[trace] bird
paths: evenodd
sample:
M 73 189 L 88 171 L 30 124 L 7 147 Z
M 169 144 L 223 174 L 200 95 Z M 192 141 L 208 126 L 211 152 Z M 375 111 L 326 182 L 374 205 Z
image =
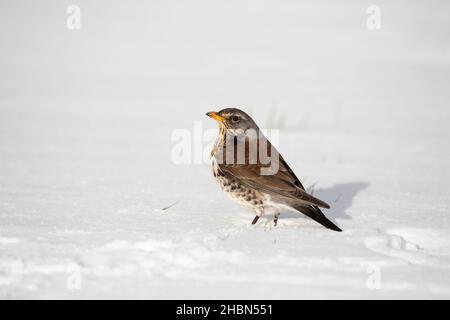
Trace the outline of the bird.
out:
M 212 147 L 210 162 L 213 174 L 222 189 L 232 200 L 245 207 L 252 209 L 257 214 L 251 224 L 256 224 L 259 219 L 265 212 L 272 211 L 274 215 L 273 223 L 276 227 L 282 209 L 293 210 L 299 212 L 307 216 L 327 228 L 341 233 L 342 230 L 326 217 L 320 208 L 330 209 L 329 204 L 307 193 L 303 185 L 278 151 L 264 135 L 254 120 L 245 112 L 237 108 L 226 108 L 217 112 L 212 111 L 205 114 L 218 122 L 219 126 L 219 133 Z M 271 160 L 262 159 L 264 154 Z M 271 166 L 277 169 L 270 172 Z

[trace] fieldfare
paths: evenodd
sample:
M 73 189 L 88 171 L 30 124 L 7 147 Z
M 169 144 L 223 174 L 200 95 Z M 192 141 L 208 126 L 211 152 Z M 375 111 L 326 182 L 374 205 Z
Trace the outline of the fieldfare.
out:
M 274 214 L 274 223 L 276 226 L 281 209 L 299 211 L 327 228 L 336 231 L 343 231 L 325 216 L 319 208 L 331 208 L 328 204 L 308 194 L 299 180 L 280 154 L 265 137 L 253 119 L 247 113 L 235 108 L 227 108 L 217 112 L 208 112 L 206 115 L 216 120 L 219 124 L 219 134 L 214 144 L 210 158 L 214 176 L 219 183 L 223 191 L 231 197 L 231 199 L 242 205 L 255 211 L 256 215 L 251 224 L 255 224 L 265 211 L 271 210 Z

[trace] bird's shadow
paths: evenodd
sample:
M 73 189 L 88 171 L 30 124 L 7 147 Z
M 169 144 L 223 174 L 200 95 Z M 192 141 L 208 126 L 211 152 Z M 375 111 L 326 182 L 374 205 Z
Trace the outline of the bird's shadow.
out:
M 351 207 L 354 198 L 357 194 L 368 187 L 370 183 L 364 182 L 353 182 L 347 183 L 337 184 L 329 188 L 319 189 L 313 191 L 315 192 L 311 192 L 314 196 L 328 203 L 331 208 L 326 210 L 323 210 L 325 215 L 334 222 L 336 218 L 351 219 L 351 217 L 345 211 Z M 288 218 L 298 218 L 302 216 L 295 212 L 286 212 L 282 214 Z

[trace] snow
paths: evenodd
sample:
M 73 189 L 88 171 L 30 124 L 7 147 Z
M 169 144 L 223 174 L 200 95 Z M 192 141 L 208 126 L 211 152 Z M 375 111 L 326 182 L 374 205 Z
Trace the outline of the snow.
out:
M 356 1 L 334 2 L 262 1 L 151 1 L 76 1 L 82 11 L 82 29 L 66 30 L 66 5 L 52 1 L 31 2 L 6 0 L 0 3 L 0 240 L 0 295 L 1 299 L 34 298 L 149 298 L 336 299 L 450 298 L 450 196 L 449 149 L 450 89 L 450 26 L 448 1 L 377 1 L 381 11 L 381 30 L 366 29 L 367 4 Z M 267 215 L 255 226 L 249 225 L 254 216 L 230 201 L 220 190 L 207 164 L 173 164 L 171 134 L 178 129 L 194 130 L 196 121 L 201 121 L 204 130 L 216 127 L 203 113 L 226 106 L 239 106 L 250 112 L 261 127 L 280 129 L 279 150 L 307 187 L 333 207 L 324 213 L 345 231 L 335 233 L 294 212 L 283 212 L 276 228 Z

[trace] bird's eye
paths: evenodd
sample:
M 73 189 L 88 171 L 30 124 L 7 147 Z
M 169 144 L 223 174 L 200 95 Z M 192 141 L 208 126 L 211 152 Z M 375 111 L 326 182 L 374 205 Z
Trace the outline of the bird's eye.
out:
M 232 122 L 237 123 L 235 122 L 239 122 L 240 118 L 239 116 L 234 115 L 233 117 L 232 115 L 232 119 L 231 117 Z

